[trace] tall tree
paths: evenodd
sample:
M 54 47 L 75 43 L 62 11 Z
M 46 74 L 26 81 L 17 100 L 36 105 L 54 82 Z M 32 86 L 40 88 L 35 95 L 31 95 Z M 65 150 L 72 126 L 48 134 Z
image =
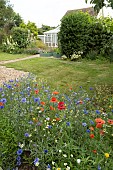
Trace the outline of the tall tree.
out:
M 102 9 L 105 5 L 107 7 L 111 7 L 113 10 L 113 0 L 85 0 L 86 4 L 88 2 L 90 2 L 90 4 L 94 4 L 95 5 L 94 8 L 97 12 L 99 12 L 101 8 Z
M 2 29 L 7 22 L 11 21 L 14 15 L 14 12 L 12 7 L 7 0 L 0 0 L 0 29 Z

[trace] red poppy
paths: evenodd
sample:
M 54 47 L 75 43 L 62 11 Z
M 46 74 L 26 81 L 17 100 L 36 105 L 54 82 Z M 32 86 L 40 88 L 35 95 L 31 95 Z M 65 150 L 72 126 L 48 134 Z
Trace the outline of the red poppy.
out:
M 105 121 L 104 120 L 100 118 L 96 118 L 95 121 L 97 123 L 105 124 Z
M 72 87 L 70 87 L 70 90 L 72 90 Z
M 83 104 L 83 101 L 81 100 L 80 99 L 79 104 Z
M 56 103 L 54 102 L 58 102 L 58 100 L 54 97 L 52 97 L 50 101 L 51 102 Z
M 56 121 L 60 121 L 60 118 L 58 117 L 57 116 Z
M 35 85 L 36 86 L 38 86 L 37 82 Z
M 45 102 L 42 101 L 40 104 L 43 105 L 45 105 Z
M 42 108 L 39 109 L 43 112 L 44 110 L 43 106 Z
M 93 128 L 92 126 L 88 128 L 92 131 L 94 131 L 94 127 Z
M 102 128 L 103 124 L 105 124 L 105 121 L 104 120 L 100 118 L 97 118 L 95 119 L 96 123 L 96 127 L 98 128 Z
M 19 84 L 16 84 L 16 87 L 19 87 Z
M 105 132 L 102 130 L 100 130 L 100 135 L 104 135 Z
M 109 124 L 113 125 L 113 120 L 111 119 L 109 119 L 108 122 Z
M 97 150 L 92 150 L 92 152 L 96 154 L 97 152 Z
M 39 90 L 35 90 L 35 94 L 38 94 L 39 92 Z
M 60 93 L 58 91 L 54 91 L 52 94 L 56 95 Z
M 59 102 L 58 105 L 58 109 L 61 110 L 65 109 L 66 108 L 64 102 Z
M 102 128 L 103 126 L 103 124 L 101 123 L 97 123 L 96 126 L 96 128 Z
M 94 134 L 90 134 L 90 138 L 94 138 Z
M 0 102 L 0 106 L 3 106 L 4 105 L 3 102 Z
M 50 106 L 50 110 L 54 110 L 56 109 L 52 106 Z

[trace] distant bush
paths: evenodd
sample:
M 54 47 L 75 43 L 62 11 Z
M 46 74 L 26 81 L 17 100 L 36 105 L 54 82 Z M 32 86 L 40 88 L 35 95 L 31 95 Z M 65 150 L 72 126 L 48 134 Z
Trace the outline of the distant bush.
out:
M 92 24 L 92 18 L 89 14 L 81 12 L 72 12 L 74 13 L 70 13 L 63 17 L 61 24 L 60 31 L 58 35 L 59 39 L 59 43 L 62 54 L 66 55 L 69 58 L 71 58 L 71 55 L 76 51 L 81 51 L 85 52 L 87 49 L 87 42 L 89 38 L 89 26 L 91 22 Z
M 14 42 L 15 43 L 17 44 L 19 48 L 26 48 L 27 46 L 30 42 L 29 37 L 28 39 L 29 35 L 28 30 L 23 28 L 18 27 L 14 27 L 12 30 L 12 35 L 11 35 Z
M 39 54 L 39 49 L 37 48 L 26 48 L 28 49 L 24 49 L 23 53 L 27 54 L 36 55 L 34 54 Z
M 107 19 L 100 18 L 102 19 L 97 19 L 93 17 L 92 18 L 89 14 L 81 12 L 76 12 L 75 10 L 75 12 L 67 14 L 68 15 L 64 16 L 61 22 L 61 24 L 60 31 L 58 35 L 59 41 L 59 46 L 62 54 L 66 55 L 70 59 L 75 52 L 76 51 L 82 51 L 84 55 L 81 56 L 87 57 L 86 56 L 91 58 L 89 59 L 96 59 L 98 55 L 98 57 L 103 55 L 104 57 L 109 59 L 110 58 L 109 55 L 111 54 L 113 43 L 113 20 L 105 18 Z M 89 55 L 89 54 L 93 53 L 93 56 Z M 94 56 L 94 52 L 95 54 L 97 56 Z
M 46 50 L 48 48 L 41 40 L 37 40 L 36 43 L 36 44 L 38 48 Z

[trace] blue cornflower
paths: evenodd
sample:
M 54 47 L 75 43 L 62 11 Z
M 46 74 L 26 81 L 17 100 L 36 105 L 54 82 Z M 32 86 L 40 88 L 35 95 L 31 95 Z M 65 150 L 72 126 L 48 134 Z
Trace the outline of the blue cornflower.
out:
M 27 102 L 26 101 L 26 98 L 22 98 L 21 101 L 23 103 Z
M 2 90 L 4 89 L 0 88 L 0 92 L 4 91 Z
M 5 104 L 7 102 L 6 98 L 2 98 L 0 101 L 4 103 Z
M 110 111 L 113 113 L 113 110 Z
M 29 137 L 29 133 L 25 133 L 24 135 L 25 137 Z
M 82 88 L 82 86 L 79 87 Z
M 54 116 L 59 117 L 59 114 L 58 113 Z
M 17 154 L 17 155 L 21 155 L 23 151 L 22 149 L 18 149 Z
M 33 124 L 33 121 L 30 121 L 27 123 L 32 124 Z
M 51 170 L 51 166 L 48 164 L 47 168 L 50 168 Z
M 41 122 L 39 122 L 35 125 L 40 126 L 41 126 Z
M 99 164 L 97 170 L 101 170 L 101 168 Z
M 90 133 L 90 129 L 87 129 L 86 132 L 89 133 Z
M 83 122 L 82 124 L 84 127 L 87 126 L 87 123 Z
M 79 101 L 77 101 L 76 104 L 79 104 Z
M 3 93 L 2 93 L 1 97 L 2 95 L 2 97 L 6 95 Z
M 69 126 L 70 126 L 70 122 L 66 122 L 66 125 Z
M 84 113 L 87 114 L 88 114 L 88 112 L 85 108 Z
M 13 82 L 15 80 L 9 80 L 9 82 Z
M 7 86 L 8 89 L 11 89 L 12 87 L 9 83 Z
M 18 166 L 22 165 L 21 164 L 20 160 L 19 162 L 18 160 L 16 164 L 18 165 L 16 166 Z
M 34 98 L 34 102 L 36 102 L 40 103 L 40 98 L 38 97 L 39 98 Z
M 91 124 L 95 124 L 94 123 L 91 119 L 90 122 Z
M 45 148 L 44 153 L 48 153 L 48 150 L 46 149 Z
M 51 129 L 53 127 L 50 125 L 48 125 L 48 128 Z
M 0 105 L 0 109 L 3 109 L 4 108 L 3 104 L 1 107 Z
M 35 166 L 38 162 L 39 164 L 39 158 L 36 158 L 34 161 Z
M 91 87 L 88 89 L 93 90 L 93 88 Z
M 100 114 L 100 111 L 98 110 L 95 111 L 97 112 L 95 113 Z
M 31 87 L 28 86 L 27 89 L 28 91 L 31 90 Z
M 19 155 L 16 159 L 18 160 L 16 161 L 20 161 L 21 159 L 21 157 Z
M 86 97 L 88 98 L 85 98 L 86 101 L 90 101 L 90 98 Z
M 44 92 L 48 93 L 50 91 L 48 90 L 44 90 Z

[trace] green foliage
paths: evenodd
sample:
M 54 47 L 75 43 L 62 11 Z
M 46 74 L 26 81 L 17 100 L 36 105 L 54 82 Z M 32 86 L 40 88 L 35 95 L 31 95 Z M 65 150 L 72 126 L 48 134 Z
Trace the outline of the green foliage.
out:
M 59 43 L 61 50 L 61 52 L 67 56 L 69 59 L 75 52 L 76 51 L 82 51 L 84 55 L 84 57 L 88 54 L 94 52 L 99 56 L 100 55 L 102 55 L 108 58 L 109 60 L 112 49 L 113 43 L 113 20 L 109 18 L 105 18 L 97 19 L 90 16 L 86 13 L 80 12 L 74 12 L 64 16 L 63 20 L 62 18 L 61 26 L 59 36 Z M 97 57 L 93 55 L 90 59 L 93 59 Z M 92 55 L 88 55 L 88 57 L 90 56 Z
M 26 48 L 28 49 L 24 49 L 23 53 L 32 55 L 39 54 L 39 49 L 37 48 Z
M 49 25 L 44 25 L 42 24 L 41 28 L 38 28 L 38 33 L 39 35 L 43 35 L 44 33 L 45 32 L 50 30 L 55 29 L 55 27 L 47 26 Z
M 98 21 L 97 19 L 97 21 L 92 23 L 91 25 L 90 23 L 89 34 L 89 38 L 87 42 L 87 53 L 91 52 L 89 51 L 94 51 L 98 54 L 105 55 L 109 57 L 110 51 L 111 51 L 111 47 L 113 42 L 112 39 L 112 35 L 113 35 L 111 31 L 109 30 L 108 32 L 108 29 L 107 24 L 105 27 L 102 21 Z
M 14 13 L 12 6 L 9 4 L 7 0 L 0 0 L 0 29 L 4 27 L 4 26 L 7 22 L 11 21 L 12 17 L 13 17 Z
M 93 20 L 91 16 L 89 14 L 81 12 L 75 12 L 71 13 L 67 14 L 69 15 L 64 16 L 61 22 L 61 24 L 59 36 L 59 40 L 61 51 L 61 53 L 65 54 L 68 58 L 70 58 L 72 54 L 76 51 L 81 51 L 85 52 L 87 48 L 87 42 L 89 38 L 89 25 L 92 21 Z
M 12 38 L 15 44 L 16 43 L 17 44 L 19 48 L 26 48 L 29 43 L 29 37 L 28 30 L 23 28 L 18 27 L 14 27 L 12 30 Z
M 13 19 L 14 21 L 14 26 L 19 27 L 20 25 L 23 21 L 21 16 L 19 16 L 21 15 L 17 13 L 16 15 L 16 12 Z
M 38 29 L 35 23 L 28 21 L 27 25 L 26 25 L 28 30 L 30 30 L 30 33 L 34 35 L 32 36 L 37 39 L 38 31 Z
M 106 3 L 105 0 L 85 0 L 86 4 L 88 2 L 90 2 L 90 4 L 95 4 L 94 8 L 98 13 L 100 10 L 101 9 L 105 6 L 108 6 L 112 8 L 113 10 L 113 0 L 106 0 Z

